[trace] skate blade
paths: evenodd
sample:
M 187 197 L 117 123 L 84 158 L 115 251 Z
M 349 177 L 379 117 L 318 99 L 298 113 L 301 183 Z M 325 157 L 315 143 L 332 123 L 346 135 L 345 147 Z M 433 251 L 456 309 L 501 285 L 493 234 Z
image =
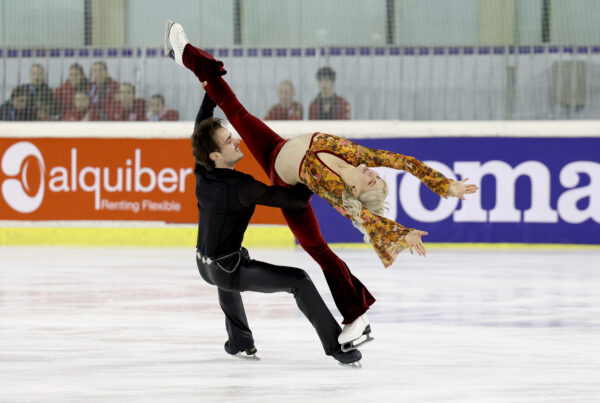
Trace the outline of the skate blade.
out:
M 362 337 L 350 342 L 340 346 L 342 347 L 341 348 L 342 352 L 348 352 L 356 349 L 362 345 L 363 345 L 375 339 L 369 334 L 371 333 L 367 333 L 360 336 Z M 360 339 L 363 337 L 364 335 L 364 339 Z
M 353 368 L 358 369 L 362 368 L 362 363 L 359 361 L 351 363 L 344 363 L 338 362 L 338 366 L 339 365 L 346 368 Z
M 238 358 L 243 360 L 256 361 L 260 361 L 261 359 L 255 355 L 247 355 L 241 352 L 239 352 L 237 353 L 232 355 L 233 357 Z

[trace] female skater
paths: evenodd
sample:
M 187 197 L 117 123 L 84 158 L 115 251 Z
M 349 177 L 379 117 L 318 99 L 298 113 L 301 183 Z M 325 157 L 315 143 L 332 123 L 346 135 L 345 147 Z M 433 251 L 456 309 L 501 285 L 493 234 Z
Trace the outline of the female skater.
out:
M 463 194 L 473 193 L 478 189 L 473 185 L 465 185 L 464 181 L 452 181 L 414 158 L 385 151 L 371 150 L 338 137 L 321 133 L 300 136 L 290 141 L 284 140 L 257 118 L 246 111 L 222 77 L 226 72 L 221 61 L 216 60 L 209 54 L 189 44 L 181 25 L 167 21 L 165 32 L 165 52 L 175 59 L 177 63 L 190 69 L 200 80 L 211 98 L 222 110 L 274 184 L 282 186 L 293 186 L 301 181 L 312 191 L 325 199 L 339 212 L 352 220 L 368 237 L 385 267 L 390 267 L 400 251 L 408 247 L 424 257 L 425 253 L 421 238 L 426 232 L 407 228 L 383 217 L 383 204 L 387 191 L 387 186 L 368 166 L 383 166 L 406 170 L 419 178 L 431 189 L 443 197 L 449 195 L 463 198 Z M 282 210 L 285 219 L 300 244 L 322 268 L 338 309 L 343 316 L 345 326 L 339 338 L 340 345 L 348 344 L 346 349 L 360 345 L 351 343 L 365 334 L 369 340 L 370 327 L 365 312 L 375 300 L 361 282 L 351 274 L 345 263 L 331 251 L 322 236 L 311 205 L 302 210 Z

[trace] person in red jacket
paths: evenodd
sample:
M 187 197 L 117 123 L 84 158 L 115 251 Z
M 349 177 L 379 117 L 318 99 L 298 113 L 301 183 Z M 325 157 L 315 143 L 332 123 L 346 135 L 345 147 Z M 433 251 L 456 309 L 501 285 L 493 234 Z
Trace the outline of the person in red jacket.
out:
M 288 80 L 286 80 L 279 83 L 277 90 L 279 101 L 279 103 L 271 107 L 265 116 L 265 120 L 303 120 L 303 110 L 302 105 L 293 99 L 294 93 L 294 88 L 292 82 Z
M 93 107 L 95 107 L 100 113 L 102 120 L 107 120 L 107 114 L 109 109 L 114 105 L 116 96 L 119 90 L 119 83 L 109 77 L 106 64 L 103 62 L 99 61 L 92 64 L 91 75 L 91 82 L 89 86 L 89 96 Z
M 179 121 L 179 113 L 175 110 L 167 108 L 165 104 L 164 96 L 160 94 L 154 94 L 150 100 L 150 108 L 147 117 L 148 121 Z
M 144 99 L 139 98 L 135 99 L 135 87 L 130 83 L 122 83 L 120 86 L 119 91 L 114 104 L 110 106 L 107 112 L 107 119 L 110 121 L 142 121 L 146 120 L 145 115 L 146 104 Z
M 345 120 L 350 119 L 350 105 L 348 101 L 334 92 L 334 85 L 336 74 L 334 70 L 330 67 L 321 67 L 318 71 L 316 75 L 320 92 L 317 96 L 311 103 L 309 107 L 309 120 Z
M 90 98 L 87 91 L 76 91 L 73 100 L 73 107 L 63 115 L 62 120 L 65 121 L 100 121 L 100 115 L 96 108 L 91 106 Z
M 61 86 L 55 89 L 54 93 L 54 97 L 60 105 L 61 114 L 65 114 L 74 108 L 73 100 L 75 92 L 82 91 L 87 92 L 89 86 L 89 82 L 85 75 L 83 67 L 79 63 L 74 63 L 69 68 L 69 76 Z

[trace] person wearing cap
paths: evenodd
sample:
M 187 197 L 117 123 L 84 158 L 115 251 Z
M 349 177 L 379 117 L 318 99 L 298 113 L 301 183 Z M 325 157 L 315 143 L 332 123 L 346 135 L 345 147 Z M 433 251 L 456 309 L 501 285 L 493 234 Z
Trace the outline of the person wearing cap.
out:
M 319 93 L 315 99 L 310 103 L 309 110 L 309 120 L 346 120 L 350 119 L 350 105 L 348 101 L 334 92 L 334 86 L 336 75 L 335 71 L 330 66 L 326 66 L 320 68 L 317 72 L 316 76 L 319 88 Z

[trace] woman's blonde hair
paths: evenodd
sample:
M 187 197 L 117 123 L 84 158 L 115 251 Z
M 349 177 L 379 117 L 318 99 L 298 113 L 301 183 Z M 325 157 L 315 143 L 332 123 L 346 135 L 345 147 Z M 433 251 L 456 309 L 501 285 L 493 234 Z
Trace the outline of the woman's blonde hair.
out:
M 371 243 L 367 232 L 363 225 L 363 221 L 360 216 L 361 210 L 363 207 L 375 214 L 382 216 L 389 209 L 385 200 L 388 194 L 387 182 L 383 181 L 384 185 L 384 189 L 363 192 L 356 198 L 349 189 L 345 189 L 342 196 L 343 208 L 352 216 L 352 223 L 364 236 L 364 243 Z

